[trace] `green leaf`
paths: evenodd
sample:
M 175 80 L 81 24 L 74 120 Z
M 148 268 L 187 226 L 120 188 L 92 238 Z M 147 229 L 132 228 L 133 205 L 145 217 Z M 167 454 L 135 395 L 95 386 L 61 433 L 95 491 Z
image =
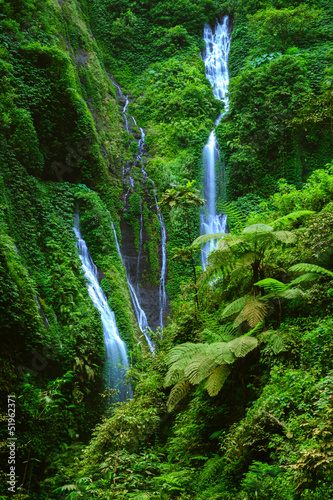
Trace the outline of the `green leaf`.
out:
M 253 337 L 249 337 L 243 336 L 233 340 L 228 343 L 232 352 L 234 353 L 236 357 L 243 357 L 253 350 L 258 346 L 258 340 Z
M 209 395 L 212 397 L 217 395 L 221 389 L 230 372 L 230 371 L 227 365 L 221 365 L 216 368 L 211 374 L 208 378 L 205 384 L 205 386 L 207 390 Z
M 181 400 L 182 399 L 187 395 L 190 390 L 190 383 L 188 379 L 184 378 L 176 384 L 171 391 L 167 402 L 167 408 L 168 412 L 171 412 Z
M 238 299 L 237 299 L 227 306 L 226 307 L 223 311 L 221 317 L 221 319 L 225 318 L 241 311 L 245 304 L 246 298 L 245 296 Z
M 260 223 L 258 224 L 254 224 L 247 227 L 241 232 L 244 233 L 250 233 L 267 232 L 271 232 L 273 231 L 273 227 L 270 226 L 265 224 Z

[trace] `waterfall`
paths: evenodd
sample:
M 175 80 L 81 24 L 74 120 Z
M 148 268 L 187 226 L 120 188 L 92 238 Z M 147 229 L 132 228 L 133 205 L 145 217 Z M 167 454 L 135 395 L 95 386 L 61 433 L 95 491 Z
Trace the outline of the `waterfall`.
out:
M 138 142 L 138 152 L 135 159 L 134 167 L 141 163 L 142 180 L 146 183 L 150 181 L 153 186 L 155 205 L 160 226 L 161 236 L 161 271 L 159 283 L 159 325 L 162 331 L 164 324 L 164 317 L 167 306 L 167 295 L 165 286 L 166 282 L 167 262 L 167 254 L 166 250 L 167 234 L 165 225 L 162 213 L 159 212 L 159 208 L 155 183 L 149 177 L 143 166 L 143 158 L 145 151 L 145 134 L 143 129 L 139 127 L 141 136 Z M 133 283 L 129 280 L 129 274 L 125 266 L 134 309 L 139 326 L 145 335 L 149 347 L 151 351 L 153 344 L 147 333 L 147 327 L 141 328 L 141 323 L 142 313 L 147 320 L 146 315 L 143 310 L 140 303 L 139 274 L 140 261 L 142 250 L 142 236 L 143 226 L 142 199 L 140 199 L 140 241 L 138 258 L 137 262 L 136 283 L 137 292 L 135 294 L 135 299 L 132 293 L 131 286 L 134 291 Z M 123 107 L 122 112 L 125 122 L 125 127 L 129 136 L 131 130 L 128 120 L 132 120 L 134 126 L 138 126 L 136 120 L 132 115 L 127 116 L 127 108 L 130 101 L 128 97 L 124 95 L 120 87 L 109 73 L 108 76 L 117 90 L 117 94 L 121 99 L 125 103 Z M 135 189 L 135 182 L 131 173 L 131 167 L 123 168 L 124 182 L 128 187 L 124 196 L 124 206 L 126 206 L 128 197 L 131 191 Z M 115 233 L 119 254 L 120 250 L 118 243 L 117 238 Z
M 86 242 L 82 238 L 79 226 L 79 216 L 76 215 L 73 229 L 77 239 L 77 246 L 79 250 L 79 255 L 87 282 L 88 292 L 94 306 L 100 313 L 103 326 L 105 349 L 106 354 L 107 386 L 119 390 L 118 400 L 123 401 L 132 396 L 132 389 L 124 380 L 129 366 L 125 343 L 121 340 L 117 326 L 114 313 L 110 308 L 107 300 L 98 282 L 96 265 L 92 261 Z
M 134 310 L 137 321 L 140 329 L 144 335 L 147 342 L 149 348 L 151 352 L 154 352 L 155 348 L 154 344 L 150 338 L 147 331 L 148 329 L 148 321 L 146 315 L 144 311 L 141 307 L 139 299 L 134 287 L 130 280 L 129 276 L 127 272 L 126 266 L 122 256 L 117 236 L 115 228 L 113 222 L 111 222 L 111 225 L 115 238 L 117 249 L 123 265 L 125 268 L 127 277 L 127 281 Z
M 206 44 L 206 49 L 203 55 L 206 76 L 213 88 L 213 92 L 216 98 L 224 102 L 224 111 L 217 119 L 215 123 L 217 126 L 224 113 L 228 111 L 228 107 L 229 103 L 227 94 L 229 81 L 228 67 L 227 66 L 230 44 L 229 16 L 225 16 L 221 23 L 217 22 L 215 27 L 215 31 L 207 24 L 205 25 L 203 38 Z M 226 215 L 216 213 L 216 177 L 215 166 L 219 156 L 218 145 L 214 129 L 210 135 L 208 141 L 203 150 L 203 162 L 205 171 L 204 184 L 204 196 L 207 201 L 206 205 L 201 213 L 201 234 L 226 233 L 227 217 Z M 208 253 L 217 248 L 216 241 L 212 240 L 205 244 L 202 250 L 202 266 L 205 271 Z

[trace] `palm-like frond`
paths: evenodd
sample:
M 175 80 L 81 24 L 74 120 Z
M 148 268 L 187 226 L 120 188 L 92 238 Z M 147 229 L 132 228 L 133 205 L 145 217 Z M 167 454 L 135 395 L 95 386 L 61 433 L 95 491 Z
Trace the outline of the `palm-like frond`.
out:
M 258 346 L 258 340 L 253 337 L 243 336 L 235 339 L 229 342 L 228 344 L 232 352 L 234 353 L 236 357 L 243 357 L 253 350 Z
M 246 234 L 247 233 L 264 233 L 271 232 L 273 231 L 273 227 L 266 224 L 258 223 L 260 224 L 254 224 L 249 226 L 244 229 L 243 229 L 242 233 Z
M 188 379 L 184 378 L 178 382 L 173 388 L 170 393 L 167 403 L 167 406 L 168 412 L 171 412 L 182 399 L 187 395 L 190 390 L 190 383 Z
M 231 204 L 226 202 L 219 204 L 219 213 L 223 213 L 223 214 L 227 215 L 228 218 L 233 224 L 238 231 L 242 230 L 245 225 L 247 219 L 243 212 L 242 212 Z
M 196 356 L 190 364 L 186 367 L 185 371 L 185 375 L 189 380 L 192 385 L 197 385 L 209 375 L 216 368 L 218 364 L 212 357 L 200 354 Z
M 287 285 L 275 279 L 271 278 L 267 278 L 259 281 L 254 285 L 257 286 L 266 290 L 273 291 L 278 293 L 283 292 L 286 288 Z
M 193 241 L 191 245 L 192 247 L 197 246 L 204 244 L 213 239 L 220 239 L 224 237 L 226 235 L 223 233 L 218 233 L 214 234 L 208 234 L 202 235 L 197 238 Z
M 327 275 L 325 276 L 333 277 L 333 272 L 330 271 L 324 268 L 317 265 L 306 263 L 299 263 L 289 268 L 289 271 L 293 272 L 302 273 L 315 273 L 319 275 Z
M 242 310 L 245 305 L 246 297 L 244 296 L 234 301 L 227 306 L 226 307 L 223 311 L 221 317 L 221 319 L 228 317 Z
M 302 274 L 290 282 L 290 284 L 295 285 L 296 285 L 299 283 L 303 283 L 306 281 L 310 281 L 317 280 L 319 276 L 318 275 L 317 273 L 304 273 L 306 274 Z
M 238 321 L 237 322 L 237 317 L 234 322 L 234 326 L 239 326 L 243 320 L 241 317 L 245 319 L 251 328 L 254 328 L 258 323 L 262 322 L 266 315 L 267 309 L 266 304 L 254 297 L 246 297 L 246 302 L 241 312 L 241 316 Z
M 300 211 L 295 211 L 285 216 L 279 218 L 271 222 L 270 224 L 274 229 L 276 226 L 283 225 L 287 225 L 289 222 L 294 221 L 301 217 L 306 215 L 310 215 L 315 213 L 314 211 L 306 210 L 298 210 Z
M 219 392 L 223 385 L 230 372 L 230 371 L 227 365 L 220 365 L 211 373 L 207 380 L 205 385 L 209 395 L 212 396 L 216 396 Z
M 297 238 L 295 234 L 289 231 L 277 231 L 273 233 L 276 240 L 277 240 L 283 243 L 289 244 L 295 242 Z
M 199 343 L 194 343 L 186 342 L 188 343 L 181 344 L 173 348 L 168 354 L 166 358 L 166 363 L 169 365 L 173 364 L 181 358 L 191 360 L 195 354 L 200 354 L 205 353 L 205 344 Z
M 164 386 L 165 387 L 170 387 L 168 386 L 173 385 L 176 383 L 184 377 L 184 371 L 189 362 L 190 357 L 189 359 L 188 355 L 180 358 L 170 366 L 168 371 L 165 377 Z
M 279 297 L 284 298 L 291 300 L 297 298 L 297 297 L 301 297 L 304 295 L 302 291 L 298 288 L 294 288 L 292 289 L 288 289 L 284 291 L 279 294 Z
M 207 356 L 209 356 L 213 359 L 219 364 L 232 364 L 236 358 L 235 354 L 231 350 L 229 344 L 226 342 L 220 342 L 214 343 L 209 345 L 207 349 Z

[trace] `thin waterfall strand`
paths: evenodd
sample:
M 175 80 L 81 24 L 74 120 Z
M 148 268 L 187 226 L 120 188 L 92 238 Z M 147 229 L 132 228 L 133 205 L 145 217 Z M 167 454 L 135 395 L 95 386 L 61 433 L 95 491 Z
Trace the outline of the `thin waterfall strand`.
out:
M 96 265 L 92 261 L 86 242 L 82 238 L 79 226 L 79 217 L 76 215 L 73 229 L 77 239 L 77 246 L 79 250 L 79 255 L 87 282 L 88 292 L 94 306 L 100 313 L 103 326 L 104 337 L 106 357 L 107 377 L 107 386 L 119 390 L 118 400 L 123 401 L 132 396 L 132 391 L 130 385 L 126 384 L 125 378 L 129 365 L 125 343 L 121 340 L 117 326 L 114 313 L 110 308 L 107 300 L 98 282 Z
M 229 20 L 228 16 L 224 16 L 222 23 L 217 22 L 214 34 L 209 24 L 205 24 L 203 37 L 206 44 L 206 48 L 203 58 L 205 65 L 206 76 L 213 88 L 213 92 L 216 98 L 224 101 L 224 111 L 215 122 L 217 126 L 224 113 L 228 111 L 229 104 L 227 95 L 229 82 L 229 77 L 227 64 L 230 47 Z M 225 233 L 227 224 L 227 216 L 222 214 L 216 214 L 216 184 L 215 165 L 219 158 L 218 145 L 214 129 L 210 135 L 208 141 L 203 150 L 203 163 L 205 168 L 204 187 L 204 195 L 207 202 L 205 207 L 201 214 L 201 234 Z M 216 241 L 212 240 L 205 244 L 202 250 L 202 266 L 205 270 L 209 252 L 217 248 Z
M 147 342 L 149 348 L 152 353 L 155 351 L 155 346 L 153 342 L 150 338 L 148 334 L 148 321 L 146 315 L 144 311 L 141 307 L 139 299 L 137 295 L 134 287 L 129 278 L 125 263 L 122 256 L 117 236 L 115 228 L 113 222 L 111 222 L 111 226 L 115 237 L 116 246 L 123 265 L 125 269 L 127 277 L 127 281 L 129 289 L 133 307 L 138 324 L 140 329 L 144 335 Z

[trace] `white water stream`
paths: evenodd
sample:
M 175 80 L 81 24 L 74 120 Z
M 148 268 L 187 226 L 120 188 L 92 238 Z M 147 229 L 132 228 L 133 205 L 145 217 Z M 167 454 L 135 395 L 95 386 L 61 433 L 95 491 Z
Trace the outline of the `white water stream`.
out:
M 166 284 L 167 258 L 166 248 L 167 236 L 166 228 L 162 213 L 159 212 L 159 207 L 157 197 L 157 193 L 154 182 L 150 179 L 142 164 L 143 156 L 145 152 L 145 134 L 143 129 L 139 127 L 141 136 L 138 142 L 138 152 L 136 156 L 134 166 L 141 164 L 142 179 L 146 182 L 150 180 L 153 186 L 155 205 L 161 230 L 161 254 L 162 259 L 161 266 L 161 272 L 159 284 L 159 325 L 162 331 L 164 324 L 164 317 L 167 305 L 167 297 L 165 285 Z M 145 335 L 149 348 L 153 353 L 154 345 L 147 332 L 148 324 L 146 326 L 147 317 L 141 306 L 140 299 L 139 279 L 140 269 L 140 261 L 142 250 L 143 216 L 142 213 L 142 199 L 140 202 L 140 238 L 138 259 L 137 263 L 136 284 L 136 293 L 134 287 L 129 278 L 129 275 L 125 265 L 128 281 L 132 299 L 133 306 L 140 329 Z M 130 134 L 129 118 L 135 125 L 138 126 L 135 119 L 132 115 L 127 115 L 127 108 L 130 101 L 128 97 L 124 95 L 119 85 L 114 80 L 111 75 L 108 76 L 117 89 L 119 97 L 125 102 L 122 112 L 124 118 L 126 131 Z M 135 181 L 131 174 L 131 167 L 123 169 L 123 176 L 129 186 L 124 197 L 124 205 L 126 206 L 128 196 L 135 187 Z M 118 250 L 124 264 L 120 250 L 116 235 L 115 233 Z M 135 298 L 133 295 L 134 290 Z
M 206 44 L 206 49 L 203 55 L 205 66 L 206 77 L 210 82 L 213 88 L 213 92 L 216 98 L 224 101 L 224 111 L 217 119 L 215 123 L 217 126 L 224 113 L 228 111 L 229 104 L 227 95 L 229 82 L 229 76 L 227 64 L 230 47 L 230 40 L 229 17 L 225 16 L 221 23 L 217 22 L 214 32 L 208 24 L 205 25 L 203 38 Z M 203 150 L 203 162 L 205 170 L 204 185 L 204 196 L 207 201 L 206 205 L 201 213 L 201 234 L 226 233 L 227 217 L 226 215 L 216 213 L 216 163 L 219 158 L 218 145 L 214 129 L 210 135 L 208 141 Z M 203 246 L 201 257 L 203 270 L 205 268 L 209 252 L 217 248 L 216 241 L 211 240 Z
M 91 258 L 86 242 L 82 238 L 79 226 L 79 216 L 75 215 L 74 230 L 77 240 L 77 246 L 79 250 L 79 255 L 87 282 L 88 292 L 94 306 L 100 312 L 103 327 L 106 357 L 106 376 L 107 387 L 119 390 L 118 401 L 123 401 L 133 396 L 131 386 L 125 383 L 125 376 L 129 366 L 127 355 L 126 346 L 120 337 L 114 313 L 110 308 L 107 300 L 99 284 L 97 274 L 97 268 Z

